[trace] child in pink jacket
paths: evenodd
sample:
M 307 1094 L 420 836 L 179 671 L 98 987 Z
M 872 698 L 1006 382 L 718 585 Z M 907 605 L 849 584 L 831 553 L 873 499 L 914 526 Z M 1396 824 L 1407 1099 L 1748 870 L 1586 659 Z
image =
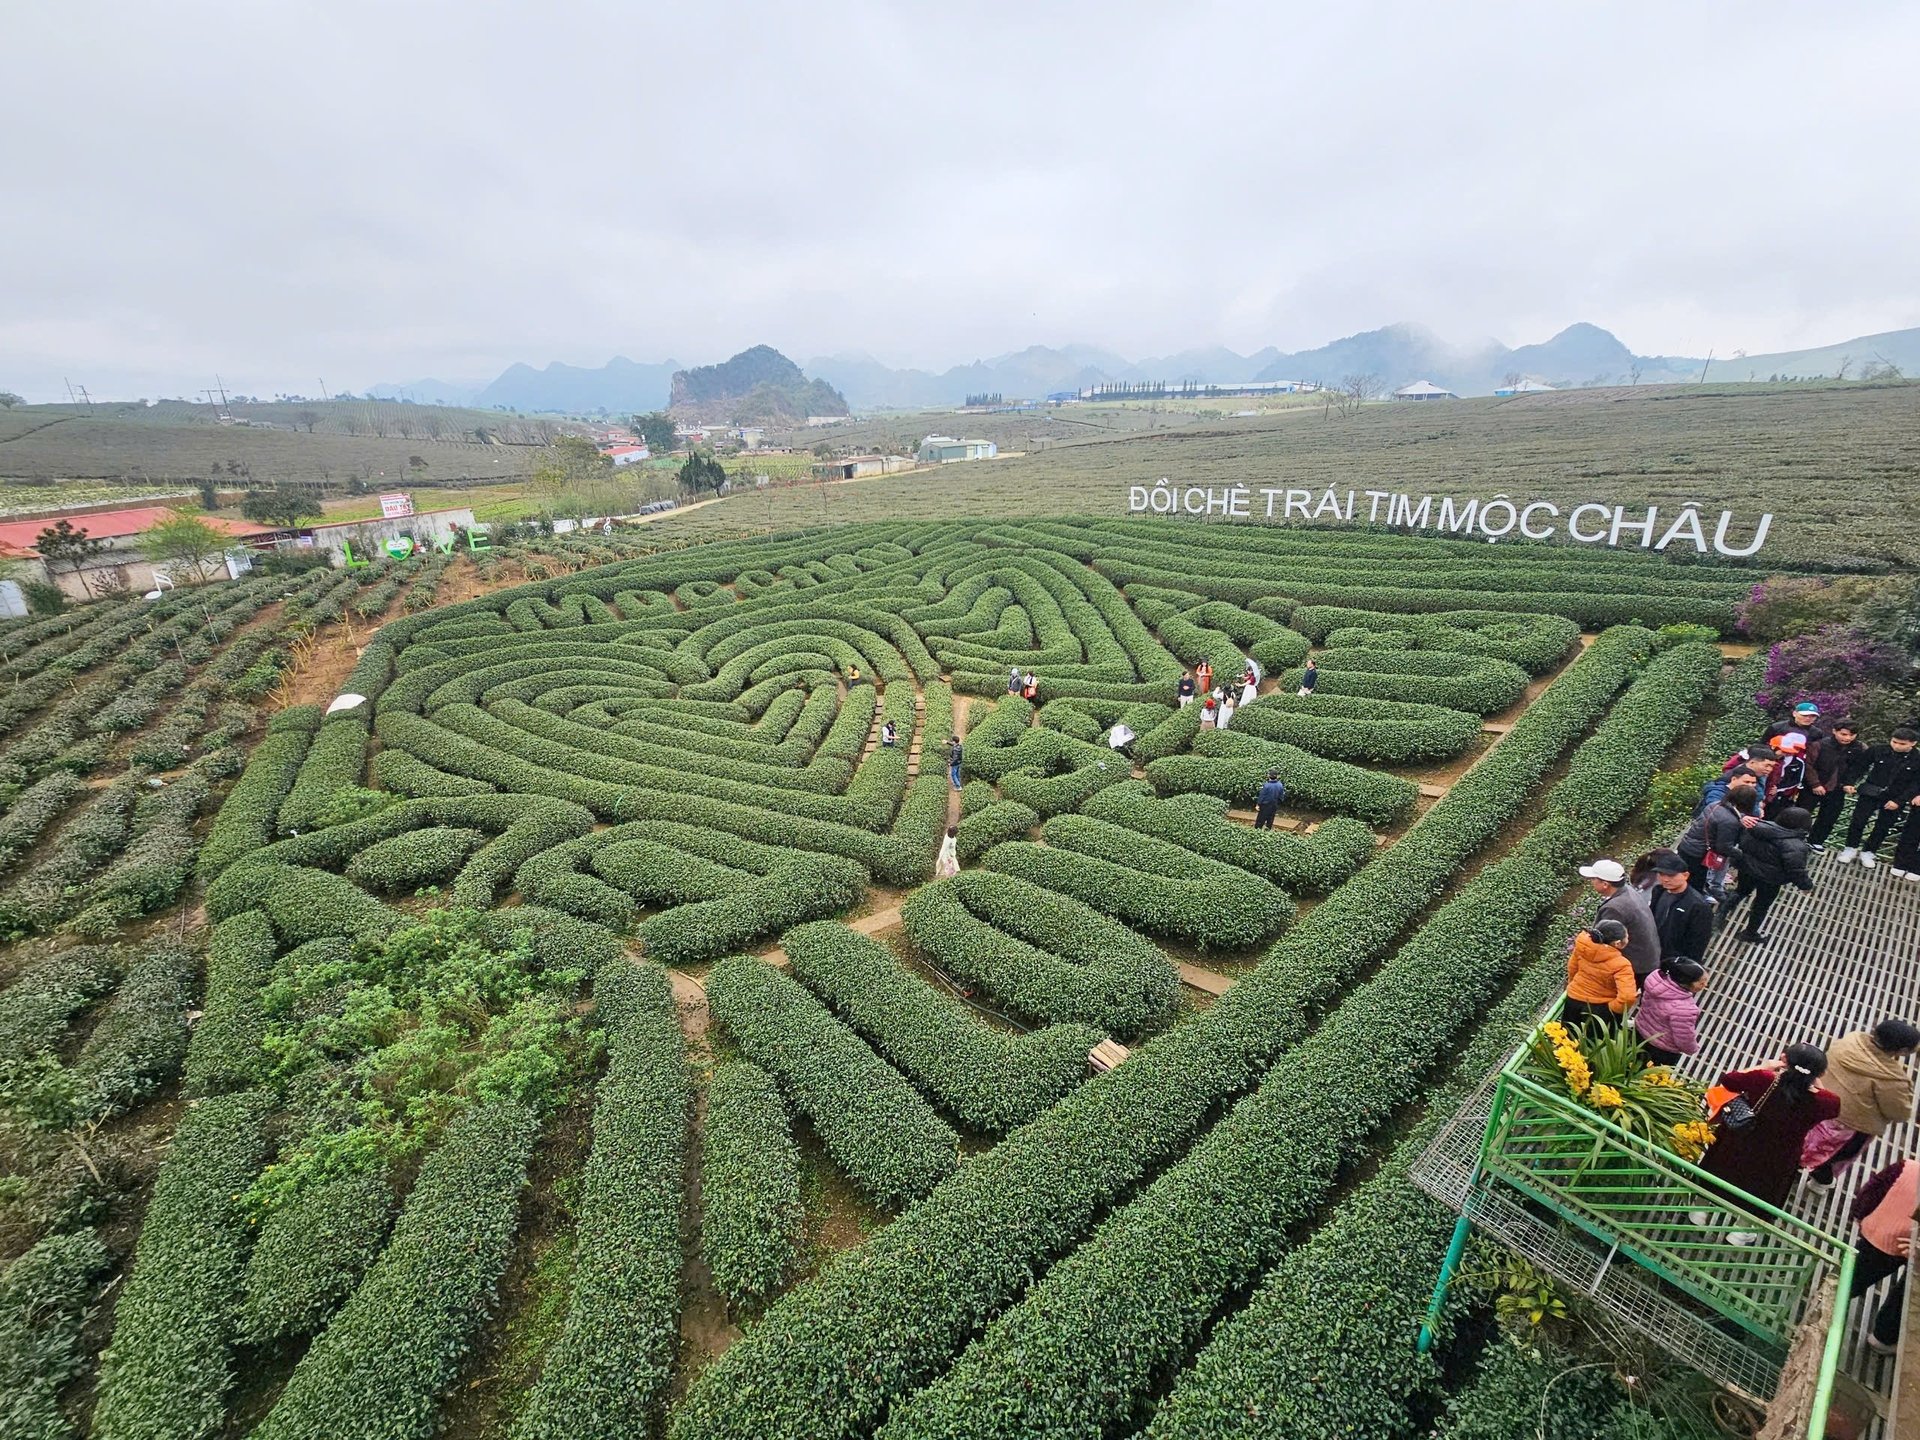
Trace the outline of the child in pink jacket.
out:
M 1696 1054 L 1699 1048 L 1697 1029 L 1700 1007 L 1697 997 L 1706 984 L 1706 971 L 1697 961 L 1680 956 L 1662 960 L 1659 969 L 1647 976 L 1633 1025 L 1653 1064 L 1675 1065 L 1683 1055 Z

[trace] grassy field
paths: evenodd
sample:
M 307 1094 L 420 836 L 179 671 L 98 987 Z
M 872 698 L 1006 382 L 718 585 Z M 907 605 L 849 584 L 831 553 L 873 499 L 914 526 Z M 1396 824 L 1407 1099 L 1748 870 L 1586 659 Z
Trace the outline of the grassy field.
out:
M 1808 387 L 1726 386 L 1599 389 L 1427 405 L 1377 404 L 1344 421 L 1306 408 L 1242 419 L 1160 416 L 1105 407 L 1087 415 L 1087 434 L 1037 453 L 895 477 L 737 498 L 665 524 L 683 536 L 883 518 L 1126 513 L 1128 487 L 1170 477 L 1180 484 L 1370 488 L 1423 493 L 1655 504 L 1670 512 L 1691 499 L 1712 517 L 1725 507 L 1747 518 L 1764 508 L 1776 516 L 1765 557 L 1784 563 L 1912 563 L 1920 559 L 1920 459 L 1910 442 L 1920 430 L 1920 384 Z M 968 433 L 1021 424 L 1062 425 L 1059 417 L 988 416 Z M 1155 428 L 1122 429 L 1129 421 L 1156 422 Z
M 415 483 L 515 479 L 530 475 L 542 451 L 537 444 L 479 443 L 468 429 L 446 429 L 442 438 L 404 437 L 389 424 L 387 434 L 350 434 L 320 426 L 313 431 L 215 424 L 205 407 L 164 404 L 153 407 L 122 405 L 20 407 L 0 414 L 0 481 L 121 481 L 149 485 L 162 482 L 194 484 L 212 477 L 223 485 L 285 481 L 344 483 L 351 476 L 375 485 L 404 479 Z M 392 407 L 422 412 L 429 407 Z
M 888 413 L 833 427 L 789 431 L 772 437 L 779 444 L 808 449 L 823 442 L 839 453 L 879 448 L 900 452 L 913 450 L 927 434 L 989 439 L 1004 451 L 1033 452 L 1049 448 L 1186 426 L 1196 421 L 1196 414 L 1118 405 L 1068 407 L 1050 411 L 964 414 L 951 410 Z

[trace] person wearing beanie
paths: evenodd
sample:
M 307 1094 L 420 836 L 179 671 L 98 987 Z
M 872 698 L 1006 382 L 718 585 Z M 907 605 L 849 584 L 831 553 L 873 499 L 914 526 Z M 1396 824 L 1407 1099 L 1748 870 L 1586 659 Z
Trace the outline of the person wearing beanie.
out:
M 1568 957 L 1567 997 L 1562 1010 L 1562 1022 L 1571 1028 L 1591 1021 L 1606 1030 L 1617 1026 L 1639 995 L 1633 969 L 1623 950 L 1627 937 L 1625 926 L 1616 920 L 1600 919 L 1575 936 Z
M 1724 926 L 1748 895 L 1755 897 L 1745 927 L 1734 937 L 1743 943 L 1765 943 L 1772 937 L 1762 927 L 1783 886 L 1790 883 L 1808 893 L 1814 888 L 1806 870 L 1811 851 L 1806 836 L 1813 819 L 1807 810 L 1789 806 L 1772 819 L 1748 829 L 1741 844 L 1737 890 L 1721 912 L 1720 924 Z
M 1828 1134 L 1811 1138 L 1805 1160 L 1813 1162 L 1809 1181 L 1821 1187 L 1831 1186 L 1837 1173 L 1862 1152 L 1871 1139 L 1883 1133 L 1889 1125 L 1904 1123 L 1914 1115 L 1914 1077 L 1908 1065 L 1920 1043 L 1920 1027 L 1897 1017 L 1880 1021 L 1872 1030 L 1851 1033 L 1834 1042 L 1828 1051 L 1829 1066 L 1824 1084 L 1840 1098 L 1840 1111 L 1835 1121 L 1822 1128 Z

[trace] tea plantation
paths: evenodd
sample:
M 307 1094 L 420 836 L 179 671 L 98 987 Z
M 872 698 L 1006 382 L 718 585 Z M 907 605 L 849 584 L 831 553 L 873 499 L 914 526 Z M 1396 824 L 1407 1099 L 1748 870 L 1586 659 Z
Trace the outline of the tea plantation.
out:
M 1480 1324 L 1455 1325 L 1434 1358 L 1412 1345 L 1451 1219 L 1404 1180 L 1424 1135 L 1556 987 L 1570 873 L 1638 809 L 1654 771 L 1739 686 L 1716 643 L 1757 572 L 1633 555 L 1158 521 L 875 522 L 671 549 L 578 537 L 516 558 L 525 583 L 436 604 L 445 565 L 257 579 L 0 627 L 0 922 L 0 1158 L 0 1435 L 118 1440 L 423 1440 L 437 1433 L 519 1440 L 1357 1436 L 1481 1433 Z M 1264 679 L 1223 730 L 1175 702 L 1181 674 L 1203 660 L 1232 689 L 1252 659 Z M 318 693 L 278 688 L 308 636 L 358 621 L 354 659 Z M 1278 828 L 1254 830 L 1247 812 L 1270 771 L 1288 787 Z M 963 867 L 935 878 L 949 825 Z

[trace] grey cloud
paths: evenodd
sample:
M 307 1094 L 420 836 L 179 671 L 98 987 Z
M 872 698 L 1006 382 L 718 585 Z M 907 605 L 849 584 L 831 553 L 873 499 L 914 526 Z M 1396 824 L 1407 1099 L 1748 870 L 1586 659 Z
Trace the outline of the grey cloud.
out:
M 1579 318 L 1608 326 L 1641 353 L 1776 349 L 1920 323 L 1920 201 L 1907 148 L 1920 108 L 1903 66 L 1920 50 L 1920 10 L 1892 5 L 1816 11 L 1793 5 L 1357 7 L 1326 13 L 1259 5 L 762 5 L 141 3 L 87 7 L 14 6 L 0 132 L 10 136 L 0 254 L 0 385 L 49 399 L 69 373 L 104 393 L 174 393 L 207 384 L 211 371 L 260 394 L 419 374 L 490 375 L 514 360 L 713 359 L 762 340 L 799 355 L 858 350 L 931 369 L 1035 343 L 1086 342 L 1136 356 L 1216 343 L 1292 350 L 1400 319 L 1455 337 L 1534 341 Z

